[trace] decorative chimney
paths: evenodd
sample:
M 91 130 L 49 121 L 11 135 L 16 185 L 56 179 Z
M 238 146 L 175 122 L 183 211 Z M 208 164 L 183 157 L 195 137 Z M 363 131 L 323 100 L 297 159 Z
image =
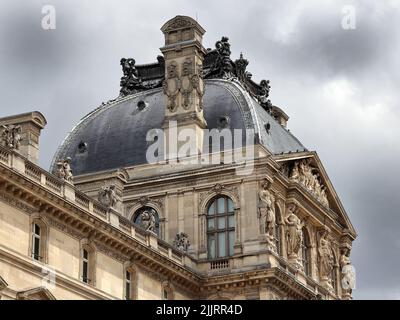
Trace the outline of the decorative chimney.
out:
M 46 126 L 47 122 L 44 116 L 39 112 L 36 111 L 27 113 L 1 118 L 0 119 L 0 137 L 2 145 L 15 150 L 32 162 L 36 164 L 38 163 L 39 153 L 39 138 L 42 129 Z
M 185 152 L 184 156 L 193 156 L 201 153 L 203 149 L 203 130 L 206 126 L 206 122 L 203 115 L 203 108 L 202 101 L 204 93 L 204 82 L 202 76 L 203 64 L 204 56 L 206 52 L 202 44 L 202 37 L 205 31 L 196 21 L 189 17 L 185 16 L 178 16 L 168 21 L 161 29 L 165 36 L 165 46 L 160 49 L 164 56 L 165 60 L 165 80 L 163 84 L 166 105 L 165 112 L 165 118 L 163 127 L 165 136 L 165 153 L 168 159 L 172 159 L 177 157 L 177 153 L 183 145 L 187 146 L 187 142 L 183 141 L 174 142 L 168 138 L 176 135 L 181 138 L 180 140 L 190 132 L 190 148 L 189 152 Z M 172 127 L 174 122 L 177 127 Z

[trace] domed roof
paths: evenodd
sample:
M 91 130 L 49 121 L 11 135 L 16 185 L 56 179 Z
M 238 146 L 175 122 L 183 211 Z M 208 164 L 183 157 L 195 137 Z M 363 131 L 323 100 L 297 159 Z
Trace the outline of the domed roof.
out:
M 146 134 L 151 129 L 161 129 L 164 120 L 165 108 L 164 95 L 161 88 L 156 88 L 119 98 L 99 107 L 82 119 L 66 138 L 54 156 L 53 165 L 58 159 L 72 158 L 72 167 L 75 175 L 90 173 L 133 166 L 147 163 L 146 158 L 146 152 L 148 145 Z M 254 129 L 257 141 L 263 145 L 273 154 L 301 151 L 305 149 L 303 145 L 252 98 L 239 82 L 234 80 L 208 79 L 205 83 L 205 94 L 203 98 L 204 114 L 208 129 L 218 128 L 221 117 L 228 119 L 228 125 L 230 129 Z

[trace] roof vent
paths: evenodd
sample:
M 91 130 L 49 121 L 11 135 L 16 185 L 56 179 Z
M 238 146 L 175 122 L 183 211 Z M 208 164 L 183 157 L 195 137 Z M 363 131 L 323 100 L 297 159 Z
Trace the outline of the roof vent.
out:
M 148 102 L 147 104 L 145 101 L 141 100 L 139 102 L 138 100 L 137 106 L 139 110 L 142 110 L 148 106 Z
M 88 145 L 87 143 L 81 140 L 81 141 L 78 146 L 78 152 L 81 153 L 85 153 L 87 151 Z
M 226 129 L 230 127 L 230 117 L 226 116 L 220 116 L 217 121 L 217 126 L 219 130 Z

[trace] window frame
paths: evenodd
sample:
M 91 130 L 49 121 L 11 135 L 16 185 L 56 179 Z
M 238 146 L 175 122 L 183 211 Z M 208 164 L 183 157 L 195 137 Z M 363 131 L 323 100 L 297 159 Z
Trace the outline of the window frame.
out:
M 206 227 L 207 249 L 207 258 L 210 260 L 219 260 L 228 258 L 234 255 L 234 246 L 236 239 L 236 232 L 235 209 L 233 200 L 229 196 L 223 195 L 219 195 L 210 200 L 207 206 L 206 217 Z M 218 212 L 218 204 L 220 199 L 223 199 L 224 203 L 224 211 L 221 213 Z M 220 244 L 220 234 L 224 234 L 225 248 L 222 248 L 222 244 Z M 213 248 L 211 247 L 210 242 L 211 237 L 215 238 Z M 209 221 L 213 221 L 213 228 L 210 228 L 210 225 Z M 220 228 L 219 224 L 222 220 L 224 226 Z M 230 226 L 230 217 L 234 221 Z M 233 234 L 233 239 L 230 239 L 230 234 Z M 213 213 L 210 213 L 211 208 L 213 208 Z M 214 256 L 210 255 L 213 250 Z

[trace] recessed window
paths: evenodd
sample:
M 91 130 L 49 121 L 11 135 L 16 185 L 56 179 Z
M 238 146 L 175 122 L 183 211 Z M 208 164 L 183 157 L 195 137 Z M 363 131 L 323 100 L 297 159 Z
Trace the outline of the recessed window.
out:
M 127 300 L 131 300 L 131 273 L 128 271 L 126 271 L 125 278 L 125 299 Z
M 33 223 L 32 242 L 32 255 L 33 259 L 40 261 L 41 259 L 41 228 L 37 223 Z
M 309 236 L 307 231 L 304 227 L 302 230 L 303 237 L 301 245 L 302 259 L 302 263 L 304 270 L 305 274 L 309 276 L 311 275 L 311 246 Z
M 90 282 L 89 275 L 89 252 L 85 249 L 83 249 L 82 266 L 82 280 L 84 283 L 88 283 Z
M 209 205 L 207 213 L 207 231 L 208 253 L 209 259 L 223 258 L 234 254 L 235 230 L 235 217 L 233 201 L 229 197 L 223 196 L 214 199 Z

